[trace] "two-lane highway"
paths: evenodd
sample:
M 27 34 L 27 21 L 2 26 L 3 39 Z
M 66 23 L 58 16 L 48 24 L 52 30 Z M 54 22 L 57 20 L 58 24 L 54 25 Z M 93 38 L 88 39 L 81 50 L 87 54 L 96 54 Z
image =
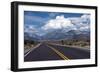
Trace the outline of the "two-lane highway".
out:
M 90 52 L 88 51 L 75 48 L 71 48 L 63 46 L 50 44 L 45 43 L 41 43 L 41 45 L 40 45 L 36 48 L 30 51 L 24 58 L 24 60 L 25 62 L 30 61 L 40 61 L 55 60 L 64 60 L 79 59 L 86 59 L 90 58 Z
M 62 57 L 58 57 L 60 56 L 54 52 L 50 47 L 46 46 L 45 42 L 44 44 L 43 42 L 41 45 L 33 50 L 28 54 L 24 57 L 24 61 L 38 61 L 51 60 L 60 60 L 61 58 Z

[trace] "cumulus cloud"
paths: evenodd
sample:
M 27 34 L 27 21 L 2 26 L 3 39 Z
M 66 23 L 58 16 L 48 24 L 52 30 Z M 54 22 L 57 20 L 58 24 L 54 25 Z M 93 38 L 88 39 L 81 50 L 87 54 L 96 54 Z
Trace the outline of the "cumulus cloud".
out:
M 55 17 L 57 18 L 49 20 L 42 28 L 44 30 L 48 30 L 59 29 L 63 29 L 64 31 L 75 30 L 85 30 L 86 28 L 86 30 L 91 28 L 89 28 L 90 26 L 89 27 L 90 22 L 89 24 L 90 19 L 90 15 L 86 14 L 85 14 L 80 17 L 71 17 L 65 18 L 64 15 L 58 16 Z
M 78 28 L 81 30 L 85 30 L 85 31 L 91 28 L 87 26 L 83 27 Z
M 69 17 L 68 19 L 72 21 L 73 24 L 76 24 L 86 22 L 88 23 L 90 19 L 90 15 L 86 14 L 85 14 L 80 17 Z
M 80 17 L 71 17 L 65 18 L 64 15 L 56 16 L 56 18 L 54 19 L 52 19 L 46 22 L 45 26 L 44 24 L 40 29 L 35 28 L 35 26 L 31 25 L 25 25 L 24 30 L 24 32 L 27 32 L 32 34 L 36 33 L 40 35 L 42 35 L 41 32 L 44 32 L 43 34 L 45 34 L 45 30 L 46 31 L 56 30 L 57 29 L 61 29 L 66 32 L 70 30 L 83 30 L 81 31 L 90 29 L 90 26 L 88 22 L 87 24 L 88 20 L 90 20 L 90 15 L 85 15 L 87 14 L 83 15 Z M 84 23 L 85 21 L 86 23 Z
M 66 18 L 62 15 L 60 16 L 56 16 L 56 18 L 54 19 L 49 20 L 49 21 L 41 28 L 45 30 L 54 29 L 66 29 L 64 28 L 69 29 L 76 29 L 76 28 L 71 22 L 71 20 Z
M 89 14 L 85 14 L 81 16 L 81 18 L 88 19 L 90 18 L 90 15 Z
M 80 17 L 73 17 L 67 18 L 72 21 L 72 25 L 73 23 L 77 28 L 77 30 L 81 30 L 85 29 L 83 30 L 87 29 L 85 30 L 90 29 L 90 15 L 89 14 L 85 14 Z
M 33 25 L 25 25 L 24 28 L 24 32 L 28 33 L 32 33 L 37 32 L 37 31 Z

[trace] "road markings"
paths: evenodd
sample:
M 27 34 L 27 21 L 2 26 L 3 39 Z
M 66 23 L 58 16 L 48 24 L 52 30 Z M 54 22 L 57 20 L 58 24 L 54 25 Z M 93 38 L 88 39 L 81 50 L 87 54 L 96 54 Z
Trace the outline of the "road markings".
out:
M 33 48 L 27 52 L 24 56 L 25 57 L 31 52 L 41 45 L 43 43 L 40 43 L 38 44 Z
M 55 52 L 62 58 L 65 60 L 69 60 L 69 58 L 68 58 L 63 54 L 54 48 L 48 45 L 47 46 L 49 47 Z

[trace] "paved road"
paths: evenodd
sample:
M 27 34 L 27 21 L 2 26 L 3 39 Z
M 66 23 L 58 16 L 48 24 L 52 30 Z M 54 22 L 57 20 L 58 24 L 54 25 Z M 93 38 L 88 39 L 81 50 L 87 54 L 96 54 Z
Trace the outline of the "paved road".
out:
M 87 50 L 88 51 L 76 48 L 72 48 L 63 46 L 56 45 L 44 43 L 40 43 L 42 44 L 40 45 L 36 48 L 35 48 L 29 52 L 27 52 L 29 53 L 25 55 L 24 59 L 25 63 L 27 61 L 40 61 L 55 60 L 64 60 L 79 59 L 89 59 L 90 57 L 90 52 Z

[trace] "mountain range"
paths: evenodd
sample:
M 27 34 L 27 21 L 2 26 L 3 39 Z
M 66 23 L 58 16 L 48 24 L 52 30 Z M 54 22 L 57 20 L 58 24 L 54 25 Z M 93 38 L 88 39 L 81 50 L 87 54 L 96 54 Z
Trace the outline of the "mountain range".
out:
M 42 34 L 41 36 L 36 33 L 32 33 L 32 34 L 24 32 L 24 39 L 27 40 L 41 41 L 44 40 L 60 40 L 64 39 L 69 40 L 77 39 L 78 40 L 83 40 L 81 39 L 85 40 L 83 39 L 89 40 L 90 38 L 90 31 L 88 30 L 81 30 L 83 31 L 79 30 L 71 30 L 67 31 L 67 32 L 61 29 L 58 29 L 50 31 L 46 32 L 43 36 Z

